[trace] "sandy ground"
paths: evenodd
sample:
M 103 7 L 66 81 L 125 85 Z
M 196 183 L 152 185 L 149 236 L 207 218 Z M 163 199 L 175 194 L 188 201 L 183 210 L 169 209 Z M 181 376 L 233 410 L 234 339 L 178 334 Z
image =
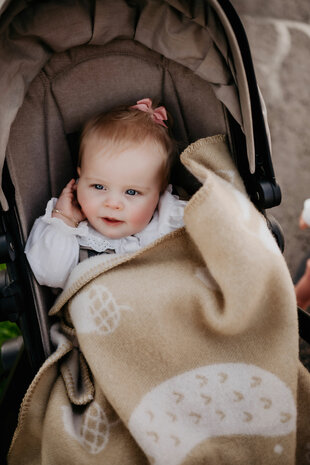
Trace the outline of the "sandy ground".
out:
M 280 223 L 284 232 L 285 244 L 284 254 L 293 277 L 302 258 L 310 249 L 310 230 L 300 231 L 298 227 L 298 219 L 305 198 L 310 197 L 310 53 L 310 0 L 231 0 L 245 27 L 251 48 L 257 79 L 266 103 L 272 141 L 273 161 L 276 177 L 282 191 L 282 201 L 280 206 L 269 210 Z

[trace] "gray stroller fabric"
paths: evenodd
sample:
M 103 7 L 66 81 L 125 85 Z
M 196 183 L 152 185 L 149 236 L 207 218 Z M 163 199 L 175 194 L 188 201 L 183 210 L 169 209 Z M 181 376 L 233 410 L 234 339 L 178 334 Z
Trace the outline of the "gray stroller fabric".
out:
M 207 134 L 212 135 L 227 132 L 223 108 L 207 82 L 192 74 L 185 68 L 169 60 L 137 43 L 124 39 L 113 41 L 105 46 L 77 47 L 73 50 L 55 55 L 34 80 L 31 84 L 23 104 L 12 126 L 7 152 L 7 160 L 12 180 L 15 186 L 15 198 L 19 213 L 24 239 L 26 239 L 35 218 L 41 215 L 49 198 L 58 196 L 68 179 L 75 176 L 76 156 L 77 151 L 71 151 L 67 139 L 79 132 L 84 122 L 94 114 L 105 111 L 120 104 L 130 104 L 145 95 L 160 97 L 172 113 L 174 121 L 174 136 L 185 146 Z M 34 165 L 40 176 L 33 176 Z M 182 186 L 190 188 L 183 180 Z M 189 84 L 192 92 L 187 92 Z M 31 154 L 31 159 L 24 154 Z
M 84 44 L 91 45 L 105 45 L 116 39 L 129 39 L 140 43 L 187 68 L 210 84 L 217 97 L 241 125 L 246 135 L 247 148 L 251 171 L 254 171 L 254 152 L 251 111 L 244 69 L 234 35 L 219 5 L 213 0 L 208 5 L 199 1 L 191 2 L 187 5 L 180 1 L 157 1 L 141 2 L 140 6 L 121 0 L 99 1 L 90 3 L 83 1 L 70 2 L 66 1 L 44 2 L 32 2 L 27 5 L 19 0 L 2 5 L 2 9 L 7 6 L 0 21 L 0 83 L 2 91 L 0 98 L 1 119 L 0 124 L 0 171 L 2 169 L 11 126 L 22 103 L 30 84 L 53 54 L 65 51 Z M 7 210 L 8 204 L 1 190 L 0 198 L 3 208 Z M 232 51 L 228 52 L 228 41 Z

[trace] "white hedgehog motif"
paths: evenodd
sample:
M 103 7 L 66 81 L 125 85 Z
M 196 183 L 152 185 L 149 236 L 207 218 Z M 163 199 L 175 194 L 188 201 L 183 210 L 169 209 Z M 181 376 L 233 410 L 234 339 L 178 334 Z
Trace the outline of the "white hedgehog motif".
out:
M 238 434 L 274 437 L 286 435 L 296 429 L 296 407 L 291 391 L 281 380 L 271 373 L 256 366 L 239 363 L 230 363 L 206 366 L 186 372 L 164 382 L 145 395 L 130 417 L 129 426 L 130 431 L 146 454 L 153 459 L 154 465 L 179 465 L 194 447 L 208 438 Z M 282 445 L 274 448 L 276 454 L 282 453 Z
M 79 416 L 72 414 L 71 408 L 66 406 L 62 406 L 63 416 L 64 429 L 87 450 L 92 454 L 97 454 L 104 449 L 108 442 L 110 433 L 110 424 L 104 411 L 97 402 L 92 402 L 87 408 L 87 409 L 83 416 Z
M 113 333 L 119 325 L 122 311 L 132 310 L 127 306 L 118 304 L 112 294 L 107 287 L 97 284 L 92 284 L 91 288 L 81 294 L 76 306 L 72 305 L 71 310 L 71 317 L 74 325 L 78 333 L 91 333 L 95 332 L 101 335 L 107 335 Z

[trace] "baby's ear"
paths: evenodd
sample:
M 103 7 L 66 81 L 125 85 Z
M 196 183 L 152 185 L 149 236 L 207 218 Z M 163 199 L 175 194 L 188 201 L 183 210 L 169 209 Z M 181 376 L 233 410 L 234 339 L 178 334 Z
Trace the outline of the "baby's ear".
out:
M 77 172 L 79 177 L 80 177 L 80 173 L 81 171 L 80 167 L 77 167 Z

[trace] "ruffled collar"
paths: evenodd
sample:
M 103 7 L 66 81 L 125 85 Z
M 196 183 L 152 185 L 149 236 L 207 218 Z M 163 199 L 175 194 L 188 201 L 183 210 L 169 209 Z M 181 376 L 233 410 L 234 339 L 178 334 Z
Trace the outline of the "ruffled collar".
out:
M 109 249 L 114 250 L 116 254 L 132 253 L 149 244 L 159 238 L 183 226 L 184 226 L 183 217 L 185 205 L 188 202 L 180 200 L 177 196 L 172 195 L 172 187 L 170 184 L 165 192 L 161 195 L 158 206 L 154 214 L 152 219 L 145 229 L 135 235 L 117 239 L 111 239 L 106 237 L 98 232 L 86 221 L 81 222 L 77 229 L 77 233 L 80 246 L 94 250 L 101 253 Z

